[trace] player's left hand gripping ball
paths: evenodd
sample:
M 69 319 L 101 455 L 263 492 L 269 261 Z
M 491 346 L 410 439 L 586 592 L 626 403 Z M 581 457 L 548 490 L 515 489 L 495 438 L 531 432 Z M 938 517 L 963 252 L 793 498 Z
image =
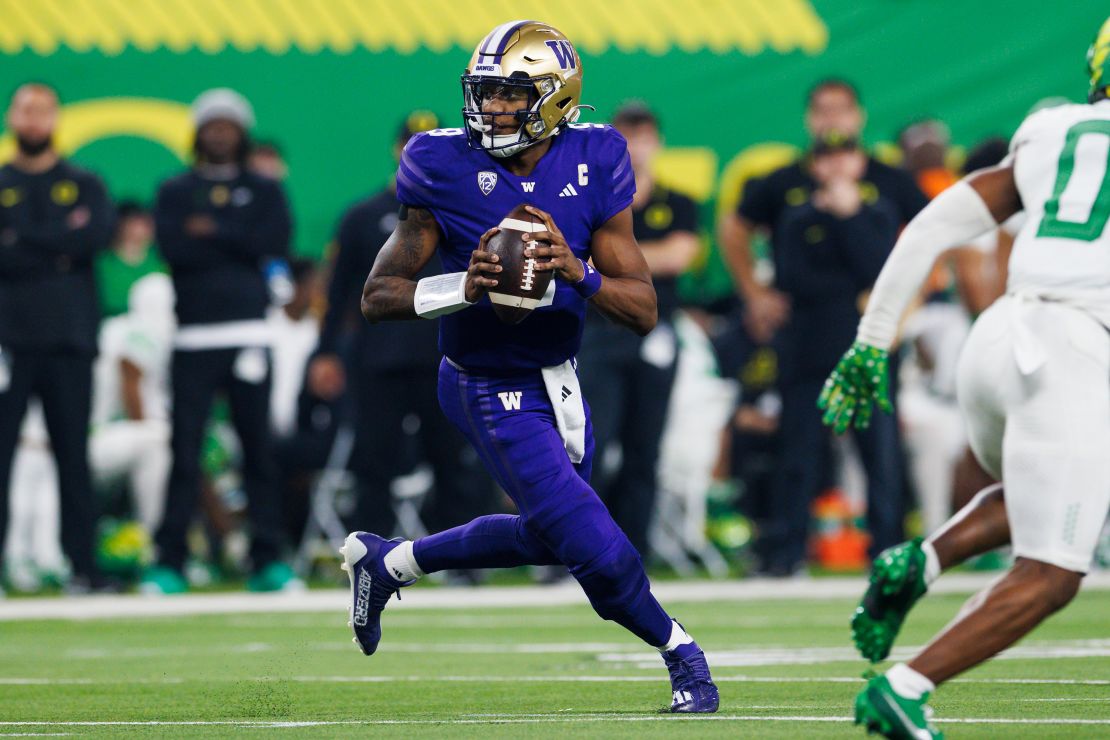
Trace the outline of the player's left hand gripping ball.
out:
M 826 381 L 817 403 L 818 407 L 825 411 L 822 423 L 833 428 L 836 433 L 844 433 L 852 423 L 854 416 L 856 429 L 866 429 L 870 423 L 873 404 L 877 403 L 884 412 L 893 413 L 893 408 L 889 398 L 888 351 L 857 341 L 843 356 Z
M 537 271 L 552 271 L 562 279 L 573 284 L 582 280 L 584 270 L 582 261 L 575 255 L 550 214 L 538 208 L 529 205 L 524 208 L 543 222 L 546 230 L 532 232 L 523 236 L 529 244 L 529 249 L 525 255 L 540 260 L 536 267 Z

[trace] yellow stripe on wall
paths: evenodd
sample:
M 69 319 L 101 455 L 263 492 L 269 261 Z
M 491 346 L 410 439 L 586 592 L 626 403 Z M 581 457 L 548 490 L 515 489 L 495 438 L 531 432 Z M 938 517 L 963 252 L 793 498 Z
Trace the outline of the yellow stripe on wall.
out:
M 229 47 L 244 51 L 262 49 L 279 55 L 293 48 L 312 54 L 324 49 L 346 54 L 358 46 L 374 51 L 390 48 L 405 54 L 424 48 L 442 52 L 452 47 L 471 48 L 493 27 L 521 14 L 518 4 L 501 0 L 411 0 L 406 4 L 390 0 L 36 0 L 0 0 L 0 52 L 11 54 L 27 50 L 46 56 L 62 45 L 81 52 L 96 49 L 108 55 L 120 54 L 128 45 L 145 51 L 163 47 L 178 52 L 194 49 L 215 54 Z M 540 12 L 541 19 L 558 27 L 584 51 L 596 54 L 612 48 L 661 54 L 673 49 L 754 55 L 765 51 L 819 53 L 827 46 L 829 32 L 809 0 L 689 0 L 680 4 L 667 0 L 564 0 Z

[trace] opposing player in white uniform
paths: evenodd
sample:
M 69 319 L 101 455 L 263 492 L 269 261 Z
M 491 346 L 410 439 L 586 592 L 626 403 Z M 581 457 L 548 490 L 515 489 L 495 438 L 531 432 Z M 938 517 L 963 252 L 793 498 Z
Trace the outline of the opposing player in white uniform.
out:
M 129 294 L 129 313 L 105 321 L 100 332 L 100 352 L 94 371 L 92 427 L 89 443 L 90 466 L 96 479 L 101 483 L 126 477 L 132 493 L 137 518 L 147 532 L 153 534 L 162 516 L 167 482 L 171 464 L 169 406 L 169 377 L 175 319 L 173 314 L 174 294 L 170 279 L 161 273 L 143 277 L 133 285 Z
M 1089 52 L 1090 104 L 1048 108 L 1027 118 L 1013 138 L 1010 155 L 998 167 L 973 173 L 935 199 L 904 231 L 878 280 L 854 343 L 830 376 L 820 399 L 826 422 L 840 430 L 869 423 L 872 402 L 889 412 L 887 353 L 894 340 L 899 320 L 941 251 L 968 242 L 1024 208 L 1027 218 L 1017 237 L 1010 261 L 1007 293 L 978 319 L 962 353 L 956 390 L 973 451 L 984 469 L 1003 483 L 1006 492 L 988 489 L 939 534 L 962 527 L 979 532 L 963 543 L 972 549 L 1011 540 L 1016 562 L 1006 575 L 978 596 L 917 656 L 869 682 L 856 701 L 856 721 L 893 739 L 942 737 L 928 721 L 925 700 L 938 684 L 986 660 L 1017 641 L 1073 598 L 1091 562 L 1110 502 L 1110 200 L 1110 19 L 1106 20 Z M 885 656 L 907 610 L 944 566 L 934 538 L 904 544 L 878 556 L 869 588 L 853 622 L 853 635 L 863 654 L 875 661 Z M 1004 511 L 1008 528 L 998 525 Z

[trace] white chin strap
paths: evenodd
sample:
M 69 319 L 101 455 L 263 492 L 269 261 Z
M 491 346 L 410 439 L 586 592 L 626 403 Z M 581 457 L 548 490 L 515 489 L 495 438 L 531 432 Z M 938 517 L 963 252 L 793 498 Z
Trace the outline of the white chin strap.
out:
M 481 123 L 480 119 L 471 119 L 466 122 L 472 129 L 480 134 L 482 147 L 488 151 L 491 155 L 502 158 L 512 156 L 525 148 L 533 142 L 523 142 L 523 123 L 514 134 L 500 135 L 495 135 L 488 133 L 493 130 L 493 125 Z
M 523 125 L 516 133 L 504 135 L 493 135 L 482 133 L 482 144 L 493 157 L 506 158 L 514 155 L 536 142 L 531 140 L 524 140 Z
M 549 134 L 538 139 L 527 140 L 523 132 L 523 124 L 515 134 L 505 135 L 490 135 L 486 132 L 493 127 L 472 121 L 471 125 L 482 134 L 482 145 L 487 148 L 491 155 L 501 158 L 509 157 L 536 143 L 555 136 L 562 131 L 562 125 L 558 126 Z M 595 110 L 591 105 L 576 105 L 568 114 L 565 119 L 567 123 L 573 123 L 577 121 L 583 109 Z M 504 147 L 495 149 L 491 147 Z
M 523 131 L 523 125 L 514 134 L 502 135 L 492 135 L 485 133 L 482 129 L 489 130 L 490 126 L 479 125 L 474 127 L 480 131 L 482 144 L 492 156 L 503 158 L 510 157 L 535 144 L 558 135 L 562 129 L 557 127 L 553 132 L 538 139 L 527 139 Z

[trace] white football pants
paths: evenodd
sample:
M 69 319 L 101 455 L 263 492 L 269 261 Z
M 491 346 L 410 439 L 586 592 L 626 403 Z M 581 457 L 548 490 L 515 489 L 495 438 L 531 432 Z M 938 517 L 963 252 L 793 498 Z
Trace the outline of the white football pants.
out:
M 1062 303 L 1045 302 L 1030 297 L 1004 296 L 976 320 L 961 357 L 958 378 L 958 395 L 974 453 L 987 472 L 1003 481 L 1014 554 L 1077 572 L 1088 571 L 1110 504 L 1110 332 L 1088 314 Z
M 135 514 L 142 526 L 152 535 L 161 522 L 172 458 L 170 447 L 170 424 L 166 420 L 149 419 L 140 421 L 122 420 L 96 426 L 89 440 L 89 454 L 92 473 L 97 482 L 126 477 L 132 492 Z

